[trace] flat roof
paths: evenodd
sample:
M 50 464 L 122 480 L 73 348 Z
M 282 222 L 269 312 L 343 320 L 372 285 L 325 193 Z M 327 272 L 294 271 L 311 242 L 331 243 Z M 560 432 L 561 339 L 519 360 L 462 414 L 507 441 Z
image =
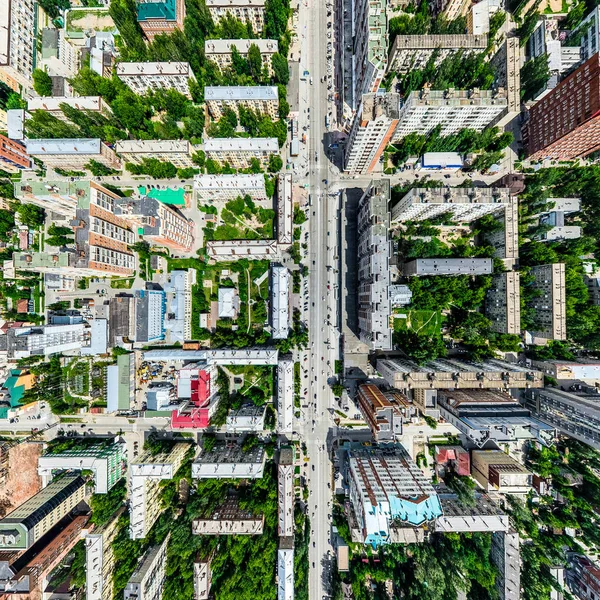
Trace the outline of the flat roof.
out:
M 226 174 L 224 175 L 196 175 L 194 178 L 194 185 L 195 189 L 238 189 L 236 188 L 246 189 L 250 188 L 261 189 L 265 189 L 265 181 L 263 175 L 242 174 L 234 175 Z
M 463 167 L 463 160 L 460 154 L 456 152 L 428 152 L 423 154 L 422 161 L 423 166 L 447 166 L 449 167 L 456 166 Z
M 269 39 L 213 39 L 205 41 L 205 55 L 231 53 L 234 46 L 240 54 L 247 54 L 251 45 L 257 45 L 261 54 L 278 52 L 278 41 Z
M 189 63 L 185 62 L 122 62 L 117 64 L 116 68 L 118 76 L 151 76 L 174 75 L 192 75 Z
M 148 153 L 152 152 L 169 153 L 190 153 L 190 144 L 188 140 L 123 140 L 116 142 L 115 149 L 118 153 Z
M 95 155 L 100 154 L 102 144 L 100 138 L 90 139 L 70 139 L 63 138 L 59 139 L 30 139 L 26 140 L 26 149 L 28 154 L 33 155 L 50 155 L 55 154 L 62 155 L 93 154 Z
M 102 98 L 99 96 L 88 96 L 72 97 L 59 96 L 55 97 L 45 97 L 33 98 L 28 101 L 28 111 L 36 110 L 55 111 L 60 111 L 60 104 L 66 104 L 79 110 L 84 110 L 99 111 L 102 107 Z
M 260 7 L 264 7 L 266 3 L 266 0 L 205 0 L 206 8 L 215 8 L 219 7 L 226 8 L 251 6 Z
M 259 151 L 279 153 L 279 146 L 277 138 L 244 138 L 238 137 L 236 138 L 217 138 L 205 139 L 203 146 L 204 152 L 249 151 Z
M 239 101 L 248 100 L 278 100 L 278 88 L 275 86 L 205 86 L 204 91 L 205 101 L 228 101 L 235 100 Z
M 0 2 L 0 65 L 6 65 L 9 59 L 10 37 L 9 33 L 10 29 L 10 0 Z
M 6 111 L 7 117 L 7 131 L 9 139 L 18 140 L 24 140 L 24 133 L 25 111 L 22 109 L 10 109 Z
M 177 0 L 161 0 L 163 1 L 145 2 L 138 2 L 137 9 L 137 21 L 144 21 L 148 19 L 161 19 L 175 21 L 177 18 Z M 179 0 L 183 2 L 185 0 Z

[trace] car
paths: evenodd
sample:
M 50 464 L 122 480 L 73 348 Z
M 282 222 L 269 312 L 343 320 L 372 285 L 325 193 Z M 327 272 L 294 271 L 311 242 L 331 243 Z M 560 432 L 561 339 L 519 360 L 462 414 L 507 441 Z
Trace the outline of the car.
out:
M 450 174 L 446 174 L 445 173 L 444 178 L 449 179 L 451 178 L 451 175 Z
M 313 85 L 313 79 L 314 78 L 310 77 L 310 85 Z
M 313 473 L 315 471 L 315 467 L 313 463 L 312 468 Z

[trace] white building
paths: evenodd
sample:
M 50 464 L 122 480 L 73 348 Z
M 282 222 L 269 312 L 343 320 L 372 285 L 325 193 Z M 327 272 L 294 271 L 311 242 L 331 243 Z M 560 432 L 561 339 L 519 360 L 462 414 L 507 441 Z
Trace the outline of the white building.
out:
M 250 47 L 254 45 L 259 49 L 262 59 L 263 69 L 267 70 L 269 76 L 273 74 L 272 65 L 272 55 L 278 52 L 278 44 L 277 40 L 260 39 L 213 39 L 205 41 L 205 54 L 206 58 L 215 62 L 219 67 L 221 71 L 228 69 L 232 63 L 232 54 L 234 46 L 242 57 L 247 58 Z
M 265 420 L 266 406 L 257 406 L 253 404 L 246 404 L 237 409 L 232 409 L 227 416 L 226 421 L 226 429 L 228 433 L 262 432 L 265 428 Z
M 254 32 L 258 33 L 262 32 L 264 25 L 264 13 L 266 0 L 206 0 L 206 6 L 214 22 L 217 23 L 223 18 L 228 15 L 232 16 L 245 23 L 251 24 Z
M 268 198 L 266 194 L 265 181 L 263 174 L 254 175 L 250 174 L 231 175 L 227 174 L 223 175 L 196 175 L 194 178 L 194 188 L 198 200 L 211 203 L 220 202 L 224 202 L 248 195 L 255 201 L 266 201 Z
M 124 600 L 161 600 L 163 596 L 163 591 L 166 575 L 167 548 L 170 537 L 170 533 L 160 545 L 154 546 L 147 551 L 131 576 L 124 591 Z
M 291 325 L 290 318 L 290 285 L 291 277 L 287 267 L 272 265 L 271 270 L 271 312 L 272 334 L 272 339 L 287 339 Z
M 76 324 L 28 326 L 9 328 L 5 334 L 0 336 L 0 356 L 4 356 L 10 360 L 15 360 L 32 356 L 48 356 L 55 354 L 80 350 L 86 341 L 85 325 L 81 323 Z
M 398 123 L 395 131 L 394 140 L 400 140 L 410 133 L 416 133 L 426 135 L 439 125 L 441 129 L 440 136 L 447 136 L 468 128 L 480 132 L 492 125 L 508 111 L 508 101 L 504 90 L 499 91 L 481 90 L 459 90 L 451 89 L 444 91 L 425 88 L 419 91 L 411 92 L 399 111 Z
M 100 96 L 80 96 L 76 97 L 59 96 L 55 97 L 35 97 L 28 100 L 28 111 L 42 110 L 48 113 L 62 121 L 68 122 L 69 120 L 64 114 L 60 106 L 65 104 L 73 109 L 100 114 L 109 118 L 112 114 L 110 107 Z
M 398 123 L 400 96 L 395 93 L 378 94 L 370 93 L 362 95 L 362 102 L 353 123 L 346 147 L 345 162 L 345 172 L 352 174 L 361 174 L 374 172 L 385 149 L 390 142 Z
M 37 6 L 35 0 L 1 0 L 0 5 L 0 80 L 17 93 L 22 85 L 26 90 L 31 86 L 36 50 L 36 12 Z
M 143 95 L 152 90 L 163 89 L 174 89 L 191 99 L 189 85 L 191 80 L 196 80 L 188 62 L 121 62 L 116 65 L 117 76 L 137 94 Z
M 277 138 L 246 138 L 238 137 L 236 138 L 213 138 L 205 139 L 203 147 L 207 159 L 212 159 L 222 164 L 227 163 L 232 167 L 238 169 L 248 168 L 251 163 L 251 159 L 255 158 L 259 161 L 263 169 L 267 168 L 269 157 L 274 154 L 279 154 L 279 146 Z
M 280 537 L 289 537 L 294 535 L 294 508 L 295 504 L 294 481 L 294 475 L 293 452 L 292 448 L 282 448 L 280 451 L 280 457 L 278 467 L 278 533 Z
M 48 168 L 70 170 L 83 170 L 92 159 L 110 168 L 121 169 L 121 164 L 114 151 L 99 139 L 27 139 L 26 144 L 27 152 L 30 156 L 39 160 Z
M 191 158 L 192 150 L 191 143 L 187 140 L 122 140 L 115 143 L 115 149 L 125 163 L 141 164 L 143 159 L 149 159 L 153 158 L 165 162 L 169 162 L 178 168 L 183 168 L 192 167 L 194 164 Z
M 211 364 L 218 365 L 271 365 L 273 366 L 278 364 L 278 350 L 273 348 L 248 348 L 237 350 L 224 349 L 220 350 L 185 350 L 174 348 L 176 349 L 161 349 L 144 351 L 143 355 L 145 361 L 158 361 L 162 362 L 169 361 L 206 361 Z
M 262 115 L 268 115 L 274 120 L 278 119 L 279 99 L 277 86 L 205 86 L 204 93 L 206 105 L 213 119 L 217 120 L 221 118 L 224 109 L 229 108 L 237 114 L 241 105 Z
M 241 479 L 251 479 L 262 478 L 264 471 L 266 456 L 263 446 L 256 446 L 247 452 L 243 451 L 240 445 L 229 446 L 224 443 L 217 442 L 209 452 L 204 449 L 192 464 L 192 477 L 198 479 L 216 478 Z
M 280 173 L 278 177 L 277 198 L 277 243 L 290 246 L 293 242 L 293 229 L 294 225 L 293 220 L 294 207 L 293 206 L 293 196 L 292 173 Z
M 208 600 L 212 581 L 211 561 L 208 557 L 207 559 L 199 560 L 194 561 L 194 600 Z
M 291 360 L 283 359 L 278 362 L 277 377 L 277 412 L 278 416 L 277 429 L 280 434 L 291 434 L 293 431 L 294 405 L 294 362 Z
M 277 600 L 294 600 L 294 545 L 293 538 L 280 538 L 280 542 L 278 550 L 278 581 Z
M 217 261 L 229 261 L 241 258 L 246 258 L 250 260 L 264 260 L 277 261 L 281 259 L 281 255 L 276 240 L 232 240 L 228 241 L 211 241 L 207 242 L 206 247 L 207 255 L 211 258 Z

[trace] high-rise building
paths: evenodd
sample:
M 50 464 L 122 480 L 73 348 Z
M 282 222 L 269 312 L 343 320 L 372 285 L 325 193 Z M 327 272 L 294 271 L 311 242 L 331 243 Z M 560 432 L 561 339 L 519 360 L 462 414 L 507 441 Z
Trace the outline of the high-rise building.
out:
M 499 333 L 520 335 L 521 331 L 520 320 L 520 276 L 519 272 L 511 271 L 494 274 L 492 281 L 492 286 L 486 291 L 485 306 L 485 314 L 492 324 L 491 329 Z
M 410 133 L 416 133 L 426 135 L 439 126 L 441 127 L 440 136 L 447 136 L 458 132 L 464 129 L 472 129 L 480 132 L 492 125 L 508 111 L 508 101 L 504 89 L 495 91 L 475 89 L 471 90 L 456 90 L 452 88 L 447 90 L 431 90 L 426 87 L 419 91 L 411 92 L 400 108 L 394 140 L 400 140 Z
M 31 87 L 36 51 L 36 13 L 37 7 L 34 0 L 4 0 L 0 5 L 0 30 L 2 34 L 0 38 L 0 80 L 17 93 L 21 86 L 26 89 Z
M 543 387 L 543 374 L 533 369 L 495 359 L 489 359 L 480 363 L 470 362 L 454 359 L 439 359 L 420 365 L 408 360 L 397 358 L 382 358 L 377 360 L 377 370 L 390 386 L 403 390 L 470 389 L 499 389 Z
M 373 172 L 377 166 L 380 158 L 391 140 L 397 125 L 400 99 L 399 95 L 394 93 L 379 94 L 370 93 L 363 95 L 361 104 L 353 123 L 346 147 L 345 162 L 345 171 L 352 174 L 363 174 Z
M 218 240 L 216 241 L 208 241 L 206 245 L 207 255 L 216 261 L 228 261 L 244 258 L 251 260 L 268 260 L 272 262 L 276 262 L 282 260 L 280 249 L 276 240 Z
M 115 442 L 109 445 L 103 444 L 92 446 L 75 447 L 59 453 L 49 454 L 40 457 L 38 461 L 38 472 L 45 487 L 52 480 L 56 472 L 65 471 L 92 471 L 94 475 L 94 493 L 105 494 L 119 481 L 126 471 L 126 448 L 124 443 Z
M 600 398 L 597 394 L 581 395 L 550 387 L 527 390 L 525 394 L 525 403 L 539 419 L 550 424 L 563 434 L 576 439 L 599 450 L 600 450 Z
M 0 166 L 3 170 L 14 173 L 18 172 L 23 169 L 28 169 L 31 165 L 31 161 L 23 145 L 0 134 Z
M 595 54 L 563 80 L 545 96 L 530 108 L 529 117 L 523 128 L 523 139 L 529 160 L 535 161 L 547 158 L 558 160 L 569 160 L 579 157 L 583 157 L 597 150 L 600 146 L 600 54 Z
M 142 0 L 137 3 L 137 20 L 148 41 L 152 41 L 156 35 L 171 33 L 177 29 L 183 30 L 185 15 L 185 0 Z
M 83 323 L 74 323 L 76 324 L 28 326 L 9 328 L 5 333 L 0 335 L 0 356 L 4 356 L 9 360 L 16 360 L 33 356 L 48 356 L 52 354 L 80 350 L 85 343 L 88 336 Z
M 543 344 L 547 340 L 566 340 L 566 303 L 565 266 L 564 262 L 546 265 L 533 266 L 530 272 L 534 279 L 530 286 L 537 292 L 528 304 L 528 308 L 533 309 L 535 318 L 534 330 L 531 334 L 535 340 Z
M 527 494 L 532 488 L 532 473 L 515 459 L 501 450 L 473 450 L 471 454 L 471 476 L 487 491 L 496 491 L 501 493 L 518 494 Z
M 223 18 L 229 15 L 247 24 L 251 25 L 255 33 L 261 33 L 264 26 L 264 16 L 266 0 L 206 0 L 206 6 L 214 22 L 217 23 Z
M 388 207 L 390 199 L 390 180 L 373 181 L 360 200 L 358 206 L 357 224 L 358 236 L 357 254 L 358 258 L 358 323 L 360 339 L 372 349 L 388 350 L 392 349 L 392 332 L 389 321 L 391 310 L 391 301 L 389 295 L 390 277 L 389 260 L 391 249 L 389 234 L 390 217 Z
M 277 86 L 205 86 L 204 93 L 206 105 L 213 119 L 218 120 L 222 117 L 224 109 L 231 109 L 238 115 L 240 106 L 270 117 L 274 120 L 278 119 L 279 107 L 279 98 Z
M 279 146 L 277 138 L 213 138 L 204 140 L 203 148 L 207 159 L 212 159 L 222 164 L 227 163 L 232 167 L 238 169 L 249 168 L 252 159 L 257 159 L 263 168 L 267 167 L 270 155 L 279 155 Z
M 442 35 L 427 35 L 397 35 L 393 42 L 389 57 L 388 70 L 397 72 L 401 74 L 405 74 L 412 70 L 422 69 L 431 57 L 435 54 L 437 67 L 446 57 L 460 52 L 464 54 L 479 53 L 486 49 L 488 42 L 487 35 L 446 34 Z
M 160 500 L 161 487 L 160 482 L 164 480 L 172 479 L 182 463 L 190 447 L 189 443 L 176 443 L 170 452 L 160 453 L 156 455 L 146 454 L 131 462 L 129 468 L 130 525 L 129 530 L 131 540 L 145 538 L 155 522 L 163 511 Z
M 130 578 L 124 590 L 124 600 L 162 600 L 163 594 L 163 590 L 166 576 L 167 549 L 170 538 L 170 533 L 160 545 L 154 546 L 146 551 Z
M 230 494 L 226 498 L 212 513 L 205 518 L 195 519 L 192 522 L 192 533 L 195 535 L 214 535 L 218 536 L 227 535 L 262 535 L 264 528 L 264 514 L 256 514 L 253 509 L 241 509 L 238 495 Z
M 125 163 L 142 164 L 143 159 L 155 159 L 165 162 L 169 162 L 178 168 L 183 168 L 192 167 L 194 164 L 191 157 L 192 151 L 192 146 L 188 140 L 122 140 L 116 142 L 115 149 Z
M 385 73 L 387 65 L 388 49 L 388 24 L 386 6 L 386 0 L 353 0 L 352 38 L 353 42 L 352 62 L 353 78 L 353 101 L 355 108 L 360 103 L 362 95 L 377 91 Z
M 365 420 L 368 424 L 377 442 L 393 441 L 402 434 L 403 420 L 409 420 L 414 413 L 414 409 L 405 396 L 398 391 L 384 392 L 375 384 L 360 384 L 357 389 L 357 397 L 358 405 Z
M 116 75 L 136 94 L 143 95 L 152 90 L 161 89 L 174 89 L 187 97 L 191 99 L 190 86 L 190 81 L 196 80 L 189 64 L 184 62 L 119 62 L 116 67 Z
M 266 201 L 267 199 L 264 176 L 262 174 L 258 175 L 247 174 L 235 175 L 229 175 L 196 175 L 194 178 L 194 189 L 199 200 L 211 203 L 220 202 L 224 202 L 248 195 L 255 201 Z
M 348 468 L 349 494 L 359 536 L 364 543 L 376 546 L 390 542 L 390 531 L 395 521 L 400 527 L 417 528 L 433 520 L 442 514 L 440 501 L 429 481 L 401 444 L 386 444 L 375 447 L 351 446 L 348 452 Z
M 570 32 L 567 43 L 576 42 L 575 47 L 580 48 L 581 57 L 581 61 L 584 62 L 588 60 L 600 50 L 600 23 L 599 19 L 600 13 L 597 6 Z
M 600 568 L 586 556 L 573 554 L 569 558 L 569 567 L 567 571 L 567 583 L 570 590 L 579 600 L 595 600 L 600 597 Z
M 258 39 L 212 39 L 205 41 L 205 57 L 210 60 L 214 61 L 222 72 L 231 67 L 232 61 L 233 49 L 235 48 L 241 57 L 247 58 L 251 46 L 256 46 L 260 53 L 263 67 L 271 77 L 273 73 L 272 64 L 272 55 L 278 52 L 278 44 L 277 40 Z
M 89 162 L 93 160 L 109 168 L 120 169 L 121 164 L 115 152 L 99 139 L 66 139 L 26 139 L 26 148 L 28 155 L 41 161 L 46 167 L 54 169 L 59 168 L 65 170 L 79 170 L 86 169 Z
M 0 548 L 6 550 L 26 550 L 39 540 L 77 506 L 86 497 L 86 484 L 83 478 L 75 474 L 68 474 L 53 481 L 46 487 L 11 512 L 0 520 Z
M 521 581 L 520 574 L 521 568 L 520 545 L 520 534 L 511 528 L 506 532 L 493 532 L 492 537 L 491 558 L 498 570 L 498 574 L 496 578 L 496 585 L 499 600 L 520 600 L 521 596 Z
M 197 557 L 194 563 L 194 600 L 208 600 L 212 582 L 212 572 L 211 568 L 212 556 L 208 556 L 204 558 Z

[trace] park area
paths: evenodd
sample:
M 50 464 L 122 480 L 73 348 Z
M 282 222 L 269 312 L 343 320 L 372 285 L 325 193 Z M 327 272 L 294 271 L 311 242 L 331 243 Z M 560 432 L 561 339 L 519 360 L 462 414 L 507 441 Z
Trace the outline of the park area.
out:
M 441 331 L 444 318 L 440 311 L 424 310 L 406 310 L 398 309 L 398 312 L 392 315 L 393 321 L 393 328 L 395 332 L 412 332 L 424 336 L 431 336 L 438 335 Z

